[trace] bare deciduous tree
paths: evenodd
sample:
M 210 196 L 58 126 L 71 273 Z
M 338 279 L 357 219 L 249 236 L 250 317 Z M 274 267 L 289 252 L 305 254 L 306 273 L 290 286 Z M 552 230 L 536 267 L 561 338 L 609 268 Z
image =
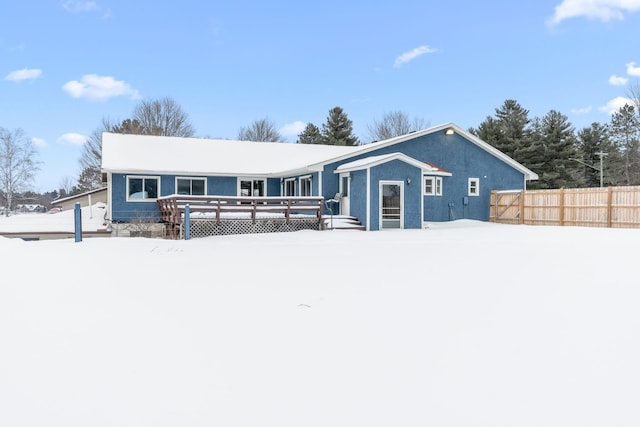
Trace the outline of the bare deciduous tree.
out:
M 161 99 L 141 102 L 135 107 L 132 119 L 126 119 L 119 122 L 104 117 L 101 124 L 91 134 L 84 145 L 80 159 L 81 172 L 78 182 L 79 191 L 83 192 L 103 187 L 101 172 L 102 144 L 102 132 L 109 132 L 127 134 L 140 134 L 164 136 L 190 137 L 194 136 L 194 130 L 182 108 L 171 98 L 166 97 Z
M 392 138 L 398 136 L 407 134 L 411 132 L 423 129 L 428 126 L 424 119 L 416 117 L 412 120 L 403 111 L 392 111 L 394 112 L 385 113 L 380 120 L 374 120 L 373 124 L 367 126 L 370 142 Z
M 275 142 L 282 141 L 282 137 L 276 128 L 275 124 L 267 118 L 263 118 L 255 121 L 248 127 L 241 127 L 238 132 L 238 140 L 263 142 Z
M 72 195 L 73 191 L 74 191 L 75 183 L 72 177 L 66 176 L 61 179 L 61 180 L 58 186 L 59 188 L 60 196 L 62 197 L 66 197 L 70 195 Z
M 635 83 L 631 83 L 628 88 L 627 93 L 628 96 L 631 100 L 640 119 L 640 81 L 636 79 Z
M 30 139 L 26 137 L 21 129 L 10 131 L 0 127 L 0 189 L 4 195 L 7 210 L 5 215 L 9 216 L 9 212 L 12 208 L 13 199 L 15 194 L 26 189 L 34 178 L 35 172 L 39 169 L 38 164 L 35 158 L 37 153 Z
M 103 132 L 112 132 L 117 126 L 108 118 L 103 118 L 100 126 L 93 131 L 83 146 L 81 156 L 79 161 L 81 168 L 81 177 L 83 182 L 81 190 L 88 191 L 102 187 L 101 172 L 101 165 L 102 151 L 101 140 Z
M 193 127 L 190 123 L 187 115 L 178 103 L 171 98 L 166 97 L 161 99 L 141 102 L 135 107 L 133 114 L 133 120 L 138 122 L 143 134 L 161 136 L 192 137 L 195 132 Z

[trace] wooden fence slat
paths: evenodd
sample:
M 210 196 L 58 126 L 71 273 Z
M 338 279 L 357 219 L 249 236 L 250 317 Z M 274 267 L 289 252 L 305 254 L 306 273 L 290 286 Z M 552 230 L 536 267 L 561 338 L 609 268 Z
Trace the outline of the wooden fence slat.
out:
M 619 186 L 621 187 L 539 190 L 505 191 L 493 191 L 491 195 L 490 214 L 490 222 L 541 225 L 553 225 L 631 228 L 640 228 L 640 186 Z M 516 195 L 519 195 L 518 208 L 515 207 Z

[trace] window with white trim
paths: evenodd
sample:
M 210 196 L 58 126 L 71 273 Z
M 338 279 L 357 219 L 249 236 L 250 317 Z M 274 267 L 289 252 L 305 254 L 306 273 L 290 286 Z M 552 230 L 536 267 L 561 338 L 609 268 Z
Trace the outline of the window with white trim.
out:
M 442 196 L 442 177 L 428 176 L 424 178 L 424 195 L 435 196 Z
M 311 196 L 312 194 L 312 177 L 310 176 L 300 177 L 300 196 Z
M 468 196 L 479 196 L 480 192 L 479 191 L 479 187 L 480 183 L 479 178 L 469 178 L 468 183 Z
M 180 195 L 206 195 L 206 178 L 181 178 L 176 178 L 176 193 Z
M 350 177 L 347 175 L 341 177 L 341 196 L 344 197 L 348 197 L 349 195 L 349 185 Z
M 266 179 L 241 179 L 239 182 L 239 195 L 244 196 L 261 197 L 266 195 Z
M 159 177 L 143 176 L 127 176 L 127 201 L 149 201 L 147 200 L 157 199 L 159 192 Z
M 295 178 L 290 178 L 292 179 L 285 179 L 283 185 L 284 190 L 283 192 L 283 196 L 287 197 L 291 197 L 295 196 Z

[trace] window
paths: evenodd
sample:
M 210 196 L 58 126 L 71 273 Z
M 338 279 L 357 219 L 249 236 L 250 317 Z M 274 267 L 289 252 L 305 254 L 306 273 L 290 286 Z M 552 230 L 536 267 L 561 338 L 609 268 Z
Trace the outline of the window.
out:
M 468 183 L 468 195 L 471 196 L 479 196 L 479 178 L 469 178 Z
M 182 195 L 206 195 L 206 179 L 202 178 L 176 178 L 176 193 Z
M 239 187 L 239 195 L 244 196 L 261 197 L 266 195 L 265 191 L 266 187 L 266 181 L 263 179 L 241 179 Z
M 442 196 L 442 177 L 436 177 L 430 176 L 432 177 L 424 177 L 424 195 L 438 196 Z
M 284 182 L 284 188 L 283 195 L 287 197 L 291 197 L 295 196 L 295 179 L 291 178 L 293 179 L 286 179 Z
M 311 196 L 312 194 L 312 187 L 311 176 L 307 176 L 305 177 L 301 177 L 300 180 L 300 196 Z
M 157 177 L 127 177 L 127 201 L 145 200 L 154 199 L 158 198 L 159 178 Z
M 342 197 L 348 197 L 349 195 L 349 176 L 342 176 L 341 179 L 342 180 L 341 185 L 341 193 Z

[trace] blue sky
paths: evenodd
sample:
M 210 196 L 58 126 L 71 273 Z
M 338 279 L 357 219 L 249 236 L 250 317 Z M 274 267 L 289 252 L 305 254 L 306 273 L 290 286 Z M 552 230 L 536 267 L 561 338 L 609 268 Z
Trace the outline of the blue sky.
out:
M 640 0 L 543 0 L 534 2 L 449 0 L 444 2 L 398 0 L 390 1 L 233 1 L 184 0 L 179 2 L 154 2 L 109 0 L 5 1 L 0 10 L 0 127 L 12 130 L 20 127 L 37 146 L 41 167 L 33 189 L 44 192 L 58 188 L 65 177 L 77 179 L 82 145 L 86 137 L 99 126 L 104 116 L 118 121 L 128 117 L 139 100 L 170 96 L 186 110 L 199 137 L 235 138 L 239 128 L 267 116 L 292 143 L 306 122 L 322 126 L 331 107 L 341 106 L 353 122 L 356 135 L 366 140 L 367 126 L 387 112 L 400 111 L 434 125 L 452 121 L 465 128 L 478 125 L 507 99 L 515 99 L 535 117 L 554 109 L 567 115 L 577 130 L 595 121 L 608 122 L 610 112 L 624 103 L 629 87 L 640 79 Z

